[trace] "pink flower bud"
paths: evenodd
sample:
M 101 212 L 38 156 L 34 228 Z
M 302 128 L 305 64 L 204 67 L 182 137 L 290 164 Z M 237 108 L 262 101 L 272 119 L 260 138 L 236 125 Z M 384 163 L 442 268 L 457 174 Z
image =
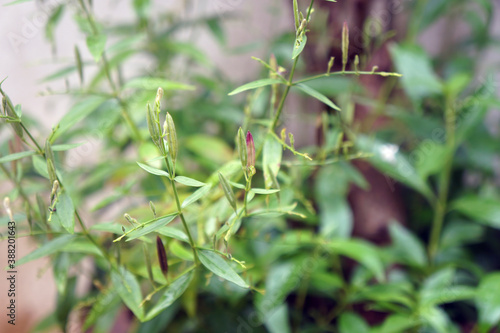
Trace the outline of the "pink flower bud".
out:
M 246 136 L 247 156 L 247 167 L 251 167 L 250 166 L 254 167 L 255 165 L 255 147 L 253 137 L 249 130 Z

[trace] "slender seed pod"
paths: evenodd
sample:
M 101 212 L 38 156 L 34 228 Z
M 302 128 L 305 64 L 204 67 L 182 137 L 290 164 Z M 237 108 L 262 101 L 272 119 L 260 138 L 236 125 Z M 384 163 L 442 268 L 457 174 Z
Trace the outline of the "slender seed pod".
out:
M 177 143 L 177 138 L 175 126 L 174 122 L 170 114 L 167 111 L 166 119 L 164 124 L 165 138 L 164 138 L 167 143 L 169 151 L 169 153 L 173 163 L 175 164 L 177 153 L 178 148 Z
M 158 146 L 160 135 L 157 124 L 156 117 L 156 116 L 149 103 L 147 105 L 147 122 L 149 131 L 153 142 Z
M 348 57 L 349 39 L 349 30 L 346 22 L 344 22 L 342 32 L 342 71 L 345 71 L 346 66 Z
M 229 183 L 223 174 L 219 172 L 218 176 L 219 176 L 220 183 L 226 197 L 226 198 L 236 214 L 237 210 L 237 205 L 235 196 L 230 184 Z
M 255 167 L 255 146 L 252 134 L 248 130 L 246 138 L 247 154 L 247 167 Z
M 167 280 L 168 268 L 168 264 L 167 255 L 163 244 L 161 238 L 157 235 L 156 240 L 158 258 L 161 270 Z
M 83 72 L 83 68 L 81 56 L 79 50 L 77 46 L 75 44 L 74 51 L 75 56 L 80 82 L 81 83 L 83 84 L 84 79 Z
M 327 68 L 327 74 L 330 74 L 331 70 L 332 66 L 333 68 L 334 62 L 335 57 L 331 57 L 328 63 Z
M 240 160 L 243 168 L 247 167 L 247 148 L 246 143 L 245 136 L 241 127 L 240 127 L 237 134 L 237 145 L 239 153 Z

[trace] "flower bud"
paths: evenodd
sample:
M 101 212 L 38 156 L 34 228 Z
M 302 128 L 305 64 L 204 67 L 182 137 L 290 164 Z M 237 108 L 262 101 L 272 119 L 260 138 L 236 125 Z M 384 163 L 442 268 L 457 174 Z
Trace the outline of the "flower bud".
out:
M 247 148 L 245 136 L 241 127 L 240 127 L 237 134 L 237 146 L 241 163 L 242 163 L 242 167 L 245 168 L 247 165 Z
M 154 218 L 156 218 L 156 209 L 154 204 L 151 200 L 149 203 L 149 205 L 152 212 L 153 212 Z
M 349 30 L 346 22 L 344 22 L 342 32 L 342 70 L 345 71 L 346 66 L 348 57 L 349 39 Z
M 331 57 L 328 63 L 327 68 L 327 74 L 329 74 L 334 64 L 334 61 L 335 57 Z
M 253 137 L 249 130 L 246 136 L 247 157 L 247 167 L 255 167 L 255 147 Z
M 161 238 L 157 235 L 156 240 L 158 258 L 161 270 L 165 277 L 166 278 L 167 278 L 168 270 L 168 264 L 167 255 L 163 244 Z

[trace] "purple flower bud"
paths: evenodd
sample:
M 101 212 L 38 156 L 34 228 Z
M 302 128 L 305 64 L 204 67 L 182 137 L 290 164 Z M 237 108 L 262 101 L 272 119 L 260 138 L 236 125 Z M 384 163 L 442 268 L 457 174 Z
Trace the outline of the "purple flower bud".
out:
M 249 130 L 246 136 L 247 156 L 247 167 L 251 167 L 250 166 L 254 167 L 255 165 L 255 147 L 253 137 Z

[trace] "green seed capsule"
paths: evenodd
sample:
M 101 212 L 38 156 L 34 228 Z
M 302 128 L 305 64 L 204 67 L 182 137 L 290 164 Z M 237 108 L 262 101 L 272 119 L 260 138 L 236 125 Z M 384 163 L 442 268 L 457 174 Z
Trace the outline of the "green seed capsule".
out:
M 158 258 L 161 270 L 165 277 L 166 278 L 167 278 L 168 270 L 168 264 L 167 255 L 163 244 L 160 237 L 158 236 L 157 235 L 156 240 Z
M 346 22 L 344 22 L 342 32 L 342 70 L 345 71 L 346 66 L 348 57 L 349 39 L 349 30 Z
M 219 176 L 220 183 L 226 197 L 226 198 L 236 214 L 237 210 L 237 205 L 235 196 L 230 184 L 229 183 L 223 174 L 219 172 L 218 176 Z
M 178 148 L 177 143 L 177 138 L 175 126 L 174 122 L 170 114 L 167 111 L 166 119 L 164 125 L 165 138 L 164 138 L 167 143 L 169 149 L 169 153 L 173 163 L 175 164 L 177 153 Z
M 244 169 L 247 165 L 247 148 L 246 143 L 245 136 L 241 127 L 240 127 L 237 134 L 237 146 L 241 163 Z

